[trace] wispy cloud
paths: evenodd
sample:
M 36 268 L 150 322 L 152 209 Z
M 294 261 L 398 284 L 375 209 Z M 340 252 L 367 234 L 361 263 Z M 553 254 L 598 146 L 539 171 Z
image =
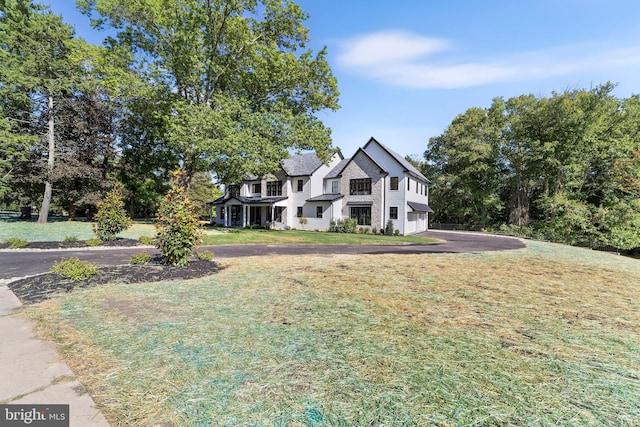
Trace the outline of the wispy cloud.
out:
M 367 78 L 375 79 L 394 86 L 425 89 L 434 88 L 460 88 L 509 81 L 521 81 L 546 78 L 580 72 L 602 70 L 609 68 L 640 67 L 640 48 L 613 48 L 602 45 L 587 45 L 567 46 L 539 51 L 508 54 L 498 58 L 482 58 L 450 59 L 448 54 L 453 51 L 451 42 L 445 39 L 431 38 L 402 31 L 384 31 L 364 35 L 341 42 L 341 50 L 338 56 L 338 65 Z

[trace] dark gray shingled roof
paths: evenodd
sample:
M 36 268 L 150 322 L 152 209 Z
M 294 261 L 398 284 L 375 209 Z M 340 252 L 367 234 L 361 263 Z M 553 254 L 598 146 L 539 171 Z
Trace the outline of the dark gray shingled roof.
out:
M 346 165 L 351 159 L 349 158 L 345 158 L 338 163 L 325 177 L 325 179 L 328 179 L 337 178 L 340 174 Z
M 316 196 L 306 200 L 308 202 L 313 202 L 330 201 L 334 201 L 344 197 L 344 195 L 340 194 L 321 194 L 323 195 Z
M 294 155 L 289 158 L 284 160 L 282 165 L 285 172 L 290 176 L 299 176 L 310 175 L 318 169 L 323 163 L 317 156 L 315 153 L 302 154 Z
M 415 212 L 434 212 L 428 205 L 415 202 L 407 202 L 407 203 L 411 209 Z
M 432 182 L 427 178 L 410 163 L 404 157 L 390 149 L 372 137 L 367 143 L 364 147 L 365 151 L 367 146 L 373 141 L 374 141 L 379 145 L 386 151 L 398 162 L 411 174 L 419 178 L 424 180 L 429 184 Z
M 287 199 L 287 196 L 267 197 L 254 197 L 232 196 L 224 196 L 217 199 L 212 202 L 209 202 L 206 204 L 215 205 L 227 203 L 226 202 L 231 199 L 236 199 L 242 203 L 249 204 L 269 204 L 273 203 Z

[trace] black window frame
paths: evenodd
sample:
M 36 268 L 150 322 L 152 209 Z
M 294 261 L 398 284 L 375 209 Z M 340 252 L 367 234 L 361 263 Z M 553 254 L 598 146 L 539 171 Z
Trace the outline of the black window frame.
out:
M 260 194 L 262 193 L 261 188 L 261 183 L 253 183 L 252 186 L 252 193 L 255 194 Z
M 335 180 L 331 182 L 331 192 L 332 194 L 336 194 L 339 193 L 339 182 L 336 180 Z M 334 187 L 335 184 L 335 189 Z
M 274 209 L 274 216 L 273 221 L 276 222 L 282 222 L 282 216 L 285 208 L 281 206 L 275 206 Z
M 356 219 L 357 225 L 362 226 L 371 226 L 371 216 L 372 206 L 351 206 L 350 209 L 350 218 Z
M 298 179 L 297 182 L 297 191 L 299 192 L 303 191 L 304 185 L 304 180 L 300 179 Z
M 268 181 L 267 184 L 267 197 L 282 196 L 282 182 L 283 181 L 280 180 L 276 181 Z
M 391 177 L 390 178 L 390 190 L 395 191 L 399 190 L 399 177 L 395 176 Z
M 317 206 L 316 209 L 316 218 L 323 218 L 323 212 L 324 210 L 322 206 Z
M 391 206 L 389 209 L 389 218 L 392 219 L 397 220 L 398 218 L 398 207 L 396 206 Z
M 350 195 L 372 195 L 372 178 L 358 178 L 356 179 L 350 179 Z
M 303 208 L 302 206 L 298 206 L 297 208 L 296 217 L 299 218 L 303 217 Z

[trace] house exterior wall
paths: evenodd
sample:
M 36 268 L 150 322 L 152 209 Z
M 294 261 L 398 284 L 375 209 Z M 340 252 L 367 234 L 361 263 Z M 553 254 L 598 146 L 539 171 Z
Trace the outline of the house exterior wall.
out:
M 360 203 L 371 202 L 371 225 L 366 227 L 372 227 L 380 228 L 383 220 L 384 194 L 384 178 L 386 174 L 380 170 L 380 166 L 375 163 L 362 151 L 358 151 L 354 156 L 352 160 L 345 168 L 342 172 L 340 182 L 340 192 L 344 195 L 342 213 L 342 218 L 349 218 L 351 205 L 348 203 Z M 365 178 L 371 178 L 371 194 L 367 195 L 350 195 L 350 181 L 353 179 L 362 179 Z

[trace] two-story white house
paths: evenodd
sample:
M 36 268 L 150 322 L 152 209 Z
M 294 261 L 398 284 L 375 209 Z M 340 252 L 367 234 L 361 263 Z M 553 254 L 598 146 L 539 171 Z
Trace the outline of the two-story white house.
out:
M 401 234 L 411 234 L 428 230 L 428 213 L 433 211 L 428 207 L 430 181 L 400 155 L 371 138 L 364 147 L 358 149 L 352 157 L 346 159 L 338 152 L 325 165 L 312 153 L 292 156 L 284 161 L 281 170 L 262 178 L 250 177 L 239 185 L 230 185 L 224 197 L 209 203 L 216 211 L 216 222 L 221 225 L 239 227 L 255 224 L 266 225 L 276 228 L 292 228 L 316 230 L 328 230 L 331 219 L 356 218 L 359 227 L 383 229 L 389 219 Z

